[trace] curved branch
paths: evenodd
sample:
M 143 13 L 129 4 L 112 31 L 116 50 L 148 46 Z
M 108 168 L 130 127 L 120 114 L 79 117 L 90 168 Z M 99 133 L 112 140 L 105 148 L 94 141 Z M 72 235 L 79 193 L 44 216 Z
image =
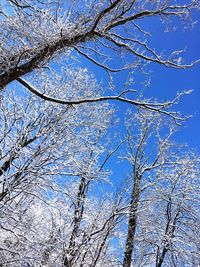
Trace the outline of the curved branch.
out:
M 65 100 L 52 97 L 42 93 L 35 88 L 22 78 L 15 79 L 24 86 L 30 91 L 36 95 L 44 100 L 55 103 L 66 105 L 70 105 L 74 107 L 77 105 L 89 103 L 93 103 L 105 101 L 115 101 L 124 102 L 138 107 L 144 109 L 150 110 L 152 111 L 161 113 L 170 116 L 179 125 L 178 121 L 184 121 L 186 118 L 179 115 L 178 113 L 167 110 L 170 107 L 178 101 L 182 95 L 185 95 L 191 93 L 191 91 L 188 91 L 180 93 L 172 100 L 170 101 L 161 103 L 157 102 L 149 102 L 145 100 L 133 100 L 129 98 L 122 97 L 125 93 L 135 92 L 135 90 L 126 90 L 120 93 L 119 95 L 103 96 L 92 98 L 86 98 L 74 100 Z

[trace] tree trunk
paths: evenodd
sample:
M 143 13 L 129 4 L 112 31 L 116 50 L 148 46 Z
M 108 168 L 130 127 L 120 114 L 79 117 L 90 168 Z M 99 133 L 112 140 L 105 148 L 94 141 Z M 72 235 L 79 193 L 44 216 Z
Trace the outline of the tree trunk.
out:
M 83 177 L 82 176 L 81 181 L 78 190 L 77 197 L 77 201 L 76 206 L 74 212 L 74 217 L 73 228 L 70 239 L 69 244 L 64 257 L 64 261 L 63 265 L 66 267 L 71 267 L 76 256 L 77 251 L 76 244 L 76 239 L 80 226 L 82 219 L 85 206 L 85 200 L 89 184 L 87 180 Z
M 137 220 L 137 213 L 139 201 L 140 189 L 140 177 L 136 171 L 136 173 L 134 177 L 134 183 L 131 196 L 130 208 L 129 213 L 128 230 L 125 248 L 124 254 L 123 267 L 130 267 L 131 265 L 133 251 L 134 245 L 134 240 L 136 228 Z
M 159 257 L 159 261 L 156 267 L 161 267 L 163 263 L 165 256 L 167 252 L 167 248 L 165 247 L 164 246 L 160 259 Z

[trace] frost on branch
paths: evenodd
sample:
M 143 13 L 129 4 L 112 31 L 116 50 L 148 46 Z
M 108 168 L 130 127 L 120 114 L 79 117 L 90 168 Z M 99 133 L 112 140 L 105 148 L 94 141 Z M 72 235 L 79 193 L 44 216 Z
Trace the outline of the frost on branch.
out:
M 140 22 L 155 18 L 157 23 L 161 21 L 168 24 L 177 18 L 190 21 L 190 14 L 192 10 L 200 8 L 198 1 L 188 1 L 187 4 L 179 4 L 175 1 L 128 1 L 124 0 L 106 1 L 63 1 L 25 1 L 9 0 L 2 4 L 1 8 L 0 33 L 0 48 L 1 52 L 0 63 L 0 89 L 4 88 L 7 84 L 19 78 L 25 74 L 30 74 L 34 70 L 44 66 L 59 55 L 68 56 L 68 51 L 73 50 L 97 66 L 110 73 L 122 70 L 131 69 L 150 62 L 158 63 L 164 66 L 175 68 L 187 68 L 192 66 L 195 62 L 187 64 L 176 58 L 176 53 L 164 56 L 149 45 L 150 34 L 143 29 Z M 121 65 L 114 68 L 109 55 L 112 53 L 115 58 L 121 58 Z M 127 54 L 131 57 L 131 62 L 127 63 Z

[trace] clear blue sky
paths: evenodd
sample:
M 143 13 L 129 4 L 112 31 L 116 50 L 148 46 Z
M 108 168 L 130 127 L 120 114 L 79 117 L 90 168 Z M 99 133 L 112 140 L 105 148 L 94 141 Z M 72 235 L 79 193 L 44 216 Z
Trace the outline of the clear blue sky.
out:
M 151 83 L 144 91 L 144 95 L 148 98 L 154 97 L 160 100 L 166 100 L 173 99 L 176 95 L 179 92 L 192 89 L 194 93 L 183 97 L 179 105 L 175 107 L 178 110 L 184 115 L 193 115 L 193 118 L 190 119 L 176 136 L 177 141 L 188 143 L 190 147 L 195 147 L 200 153 L 200 63 L 199 63 L 190 69 L 172 69 L 164 67 L 154 63 L 151 63 L 148 68 L 151 72 Z M 182 30 L 183 25 L 180 24 L 176 31 L 164 32 L 164 26 L 158 23 L 158 19 L 145 19 L 143 25 L 146 30 L 150 30 L 152 37 L 149 43 L 151 47 L 155 48 L 159 51 L 164 51 L 164 54 L 168 54 L 175 50 L 180 50 L 185 49 L 185 52 L 181 56 L 185 59 L 185 63 L 190 63 L 200 58 L 200 20 L 196 24 L 193 29 Z M 88 69 L 93 71 L 97 75 L 98 79 L 104 79 L 106 73 L 102 70 L 93 66 L 87 61 L 88 65 Z M 117 73 L 116 85 L 119 89 L 121 81 L 125 79 L 126 73 L 122 72 L 121 74 Z M 193 13 L 193 21 L 198 21 L 199 14 Z M 118 65 L 118 60 L 120 59 L 112 58 L 113 65 Z M 136 80 L 140 80 L 142 73 L 136 75 Z M 140 90 L 140 85 L 136 83 L 134 89 Z M 123 110 L 126 106 L 118 104 Z
M 193 117 L 186 122 L 181 130 L 174 137 L 177 142 L 182 143 L 187 143 L 189 147 L 194 148 L 200 153 L 200 63 L 190 69 L 180 70 L 182 69 L 172 69 L 161 66 L 157 64 L 150 64 L 149 69 L 151 72 L 151 83 L 144 91 L 144 95 L 148 98 L 156 98 L 159 100 L 169 100 L 174 98 L 178 92 L 192 89 L 194 93 L 183 97 L 179 105 L 175 107 L 178 110 L 184 115 L 193 115 Z M 194 28 L 183 31 L 180 24 L 176 31 L 163 32 L 164 28 L 158 21 L 157 19 L 149 20 L 147 19 L 144 23 L 144 28 L 151 31 L 152 37 L 150 40 L 150 46 L 158 49 L 158 51 L 164 51 L 164 54 L 168 54 L 172 51 L 186 49 L 185 53 L 181 56 L 184 57 L 186 63 L 189 63 L 200 58 L 200 21 L 196 24 Z M 113 170 L 114 169 L 113 174 L 111 178 L 117 180 L 123 177 L 127 172 L 127 164 L 118 165 L 114 159 L 109 163 Z M 106 73 L 101 69 L 95 67 L 89 62 L 84 60 L 84 64 L 97 76 L 98 80 L 102 80 L 106 79 Z M 120 75 L 118 72 L 115 85 L 120 89 L 120 86 L 126 77 L 126 72 L 122 72 Z M 122 121 L 125 114 L 121 111 L 126 109 L 126 105 L 117 103 L 119 110 L 118 114 Z M 118 65 L 119 62 L 117 58 L 112 58 L 112 65 Z M 141 73 L 136 75 L 136 80 L 144 79 L 143 78 Z M 141 85 L 136 83 L 134 88 L 140 90 Z M 193 19 L 197 21 L 198 15 L 193 13 Z
M 192 95 L 185 96 L 176 108 L 181 111 L 183 115 L 193 115 L 193 118 L 190 119 L 176 136 L 176 140 L 180 142 L 188 143 L 189 147 L 194 148 L 200 152 L 200 72 L 200 63 L 190 69 L 180 70 L 167 68 L 154 64 L 149 64 L 149 70 L 151 70 L 151 83 L 144 91 L 146 98 L 156 98 L 160 100 L 166 100 L 173 99 L 177 93 L 185 90 L 192 89 L 193 91 Z M 164 32 L 164 26 L 156 19 L 147 18 L 142 22 L 144 29 L 151 32 L 152 36 L 149 40 L 150 41 L 149 45 L 154 48 L 155 47 L 159 51 L 164 51 L 164 54 L 168 54 L 174 50 L 178 50 L 187 49 L 183 55 L 183 56 L 188 63 L 194 60 L 200 59 L 200 21 L 196 23 L 195 28 L 184 31 L 181 29 L 183 25 L 179 25 L 178 29 L 175 31 Z M 98 80 L 107 80 L 106 72 L 93 64 L 87 60 L 82 59 L 82 64 L 87 67 L 89 71 L 93 72 Z M 115 80 L 115 85 L 120 90 L 124 89 L 119 87 L 126 78 L 126 72 L 117 73 L 117 77 Z M 111 65 L 119 65 L 119 57 L 113 57 L 111 61 Z M 119 110 L 125 110 L 127 106 L 118 103 Z M 141 90 L 142 86 L 136 83 L 133 89 Z M 193 19 L 198 21 L 199 14 L 193 13 Z M 141 73 L 136 75 L 136 80 L 144 79 L 143 78 Z M 122 121 L 124 113 L 120 111 L 118 113 Z M 175 24 L 170 26 L 176 26 L 176 22 Z
M 200 71 L 200 63 L 190 69 L 172 69 L 161 66 L 155 63 L 151 63 L 148 67 L 151 72 L 151 84 L 143 91 L 146 98 L 155 98 L 159 100 L 169 100 L 174 98 L 178 92 L 186 90 L 193 90 L 192 94 L 183 97 L 179 105 L 175 107 L 178 110 L 184 115 L 194 115 L 185 125 L 181 131 L 177 136 L 177 141 L 188 143 L 190 147 L 195 147 L 200 153 Z M 199 14 L 193 12 L 193 20 L 197 22 L 195 26 L 184 31 L 183 27 L 180 23 L 170 26 L 178 26 L 177 30 L 175 31 L 164 32 L 165 26 L 159 23 L 159 19 L 152 19 L 148 18 L 142 22 L 145 30 L 150 30 L 152 37 L 148 40 L 150 41 L 149 45 L 161 52 L 163 51 L 165 55 L 169 55 L 172 51 L 185 49 L 185 51 L 181 56 L 185 59 L 185 63 L 190 63 L 200 58 L 200 19 L 198 23 Z M 105 81 L 106 79 L 105 85 L 106 87 L 107 77 L 106 72 L 100 68 L 95 66 L 89 61 L 81 58 L 83 65 L 87 67 L 89 71 L 93 72 L 98 80 Z M 115 85 L 118 91 L 123 90 L 122 85 L 126 78 L 127 72 L 122 72 L 115 75 Z M 119 57 L 113 57 L 111 61 L 111 66 L 119 66 L 120 64 Z M 138 81 L 144 79 L 141 73 L 134 75 L 135 80 Z M 136 82 L 133 87 L 138 90 L 139 93 L 143 86 Z M 122 109 L 126 109 L 126 106 L 118 103 L 117 105 Z M 123 116 L 121 112 L 119 112 L 119 116 Z
M 178 92 L 185 90 L 192 89 L 193 91 L 192 95 L 185 96 L 179 104 L 178 108 L 182 113 L 188 115 L 190 114 L 194 116 L 186 124 L 186 125 L 177 136 L 177 140 L 183 142 L 187 142 L 191 147 L 195 147 L 200 153 L 200 63 L 190 69 L 182 70 L 169 69 L 156 65 L 152 65 L 152 82 L 150 87 L 148 90 L 148 96 L 155 96 L 165 100 L 171 98 Z M 192 30 L 188 30 L 184 32 L 178 29 L 176 32 L 161 33 L 161 28 L 153 24 L 152 28 L 154 37 L 154 45 L 162 48 L 166 50 L 175 48 L 176 49 L 182 49 L 186 48 L 186 52 L 184 53 L 186 61 L 189 62 L 200 58 L 200 20 Z M 195 13 L 193 17 L 196 21 L 199 16 Z

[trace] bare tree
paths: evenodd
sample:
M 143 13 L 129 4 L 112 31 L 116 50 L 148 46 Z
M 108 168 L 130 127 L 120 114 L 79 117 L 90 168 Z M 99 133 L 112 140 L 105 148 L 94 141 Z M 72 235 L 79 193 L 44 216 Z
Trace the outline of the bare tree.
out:
M 100 140 L 109 126 L 113 110 L 106 104 L 96 105 L 88 112 L 86 105 L 79 106 L 81 108 L 66 107 L 37 100 L 32 96 L 28 99 L 21 96 L 12 96 L 12 92 L 7 92 L 1 100 L 1 159 L 0 178 L 1 192 L 0 196 L 1 228 L 2 241 L 1 246 L 2 255 L 1 264 L 25 264 L 32 266 L 34 264 L 50 264 L 55 258 L 54 253 L 61 263 L 62 255 L 66 256 L 67 246 L 71 254 L 79 256 L 79 252 L 88 236 L 85 229 L 79 229 L 82 222 L 88 188 L 91 182 L 106 178 L 109 173 L 103 171 L 104 165 L 112 153 L 105 157 L 105 161 L 100 164 L 98 159 L 105 153 L 105 148 Z M 95 89 L 89 78 L 90 85 L 83 92 L 90 95 L 89 91 Z M 102 231 L 95 227 L 93 233 L 94 238 Z M 93 205 L 88 198 L 87 208 Z M 106 219 L 102 211 L 102 225 Z M 86 85 L 87 76 L 84 71 L 84 80 Z M 70 212 L 75 215 L 69 217 Z M 78 78 L 83 81 L 82 75 Z M 44 222 L 40 222 L 40 216 Z M 86 230 L 89 225 L 85 224 Z
M 113 112 L 108 104 L 99 105 L 95 104 L 92 109 L 85 104 L 75 108 L 62 106 L 31 97 L 27 102 L 27 97 L 17 96 L 7 90 L 1 101 L 1 171 L 1 200 L 0 204 L 1 222 L 1 264 L 8 267 L 21 264 L 28 266 L 86 266 L 94 267 L 99 266 L 129 266 L 133 263 L 137 266 L 149 265 L 162 266 L 163 262 L 169 265 L 189 264 L 191 266 L 198 263 L 198 228 L 199 220 L 198 213 L 199 201 L 198 196 L 199 184 L 198 180 L 199 160 L 197 154 L 182 152 L 187 149 L 181 146 L 179 152 L 170 139 L 177 126 L 169 119 L 163 118 L 161 114 L 146 111 L 140 108 L 136 114 L 131 113 L 126 123 L 128 151 L 123 158 L 127 159 L 132 167 L 132 173 L 129 180 L 130 188 L 130 196 L 126 188 L 123 194 L 119 193 L 116 198 L 103 190 L 100 197 L 94 187 L 98 186 L 99 192 L 101 181 L 108 179 L 109 172 L 104 169 L 105 165 L 109 159 L 118 149 L 120 145 L 113 148 L 106 147 L 107 132 Z M 84 92 L 89 95 L 98 89 L 91 81 L 91 77 L 84 72 L 84 79 L 80 70 L 75 78 L 91 82 Z M 128 233 L 124 224 L 128 216 Z M 63 89 L 56 94 L 63 94 Z M 124 252 L 123 262 L 120 261 Z M 130 200 L 127 204 L 127 195 Z M 82 92 L 76 91 L 77 95 Z
M 150 37 L 149 33 L 142 29 L 140 21 L 147 20 L 155 17 L 162 22 L 173 23 L 173 18 L 178 18 L 186 20 L 190 18 L 190 14 L 193 9 L 198 9 L 199 5 L 198 1 L 190 1 L 184 4 L 177 4 L 176 1 L 134 1 L 119 0 L 111 1 L 67 1 L 58 0 L 51 2 L 47 1 L 9 0 L 1 4 L 1 33 L 0 84 L 1 90 L 8 84 L 16 80 L 25 86 L 27 89 L 46 100 L 69 105 L 72 104 L 77 105 L 83 103 L 110 100 L 117 100 L 127 102 L 134 105 L 154 110 L 160 111 L 170 105 L 168 103 L 153 103 L 145 101 L 137 101 L 125 96 L 126 91 L 121 90 L 120 94 L 108 96 L 103 95 L 96 98 L 94 95 L 89 98 L 63 98 L 61 99 L 53 97 L 50 90 L 47 96 L 40 85 L 36 88 L 23 78 L 24 74 L 29 80 L 35 71 L 48 67 L 50 77 L 55 66 L 51 64 L 57 60 L 61 63 L 70 68 L 70 61 L 66 62 L 63 58 L 73 58 L 69 55 L 76 52 L 78 56 L 86 58 L 95 65 L 103 69 L 109 74 L 125 70 L 132 69 L 146 63 L 151 62 L 174 68 L 187 68 L 192 66 L 195 62 L 186 64 L 181 62 L 180 51 L 175 51 L 170 55 L 163 56 L 157 51 L 148 45 Z M 123 58 L 121 67 L 113 68 L 109 55 L 110 53 L 118 57 Z M 127 54 L 130 55 L 131 62 L 127 63 Z
M 200 221 L 199 214 L 199 186 L 198 182 L 199 168 L 199 158 L 194 152 L 182 153 L 182 151 L 176 151 L 176 154 L 172 158 L 172 162 L 169 163 L 168 167 L 163 168 L 159 174 L 159 181 L 157 187 L 153 191 L 156 199 L 150 210 L 150 213 L 154 211 L 154 214 L 149 214 L 150 220 L 155 222 L 150 224 L 148 229 L 152 228 L 149 232 L 157 227 L 157 231 L 154 232 L 154 237 L 150 238 L 152 247 L 155 252 L 155 266 L 164 266 L 164 264 L 168 264 L 170 266 L 184 266 L 182 265 L 194 266 L 199 264 L 199 247 L 198 249 L 199 237 L 197 234 L 197 224 L 198 226 Z
M 180 151 L 186 149 L 182 145 L 179 150 L 170 139 L 175 129 L 172 123 L 170 127 L 170 122 L 163 121 L 161 116 L 140 110 L 137 114 L 130 116 L 127 129 L 128 139 L 128 150 L 127 154 L 124 158 L 128 160 L 132 167 L 132 173 L 130 176 L 130 203 L 128 215 L 128 226 L 125 244 L 123 266 L 128 267 L 132 266 L 133 261 L 136 266 L 155 264 L 155 266 L 162 266 L 163 262 L 172 264 L 168 266 L 181 266 L 185 264 L 192 266 L 198 262 L 198 252 L 196 236 L 196 226 L 199 222 L 198 210 L 199 202 L 198 194 L 199 190 L 198 180 L 199 164 L 199 158 L 197 154 Z M 188 245 L 180 245 L 183 241 Z
M 127 123 L 127 128 L 128 150 L 126 158 L 132 167 L 131 182 L 130 205 L 128 219 L 128 229 L 124 253 L 123 267 L 130 267 L 132 262 L 132 257 L 134 252 L 135 236 L 138 223 L 137 222 L 137 218 L 140 211 L 140 203 L 143 198 L 141 197 L 142 191 L 143 186 L 147 186 L 148 182 L 146 181 L 146 177 L 149 176 L 164 164 L 165 164 L 166 158 L 164 158 L 165 151 L 168 149 L 169 143 L 169 139 L 172 133 L 172 129 L 170 129 L 168 133 L 162 141 L 159 137 L 159 133 L 163 126 L 162 117 L 158 114 L 153 114 L 149 112 L 143 112 L 140 109 L 135 115 L 131 114 Z M 152 147 L 148 153 L 147 150 L 151 145 Z
M 134 70 L 145 67 L 149 63 L 177 69 L 190 68 L 199 61 L 183 62 L 181 55 L 182 51 L 175 51 L 164 55 L 150 46 L 151 36 L 142 26 L 145 21 L 149 20 L 164 24 L 168 27 L 176 21 L 188 23 L 189 27 L 193 26 L 192 12 L 199 9 L 199 0 L 189 0 L 179 5 L 176 0 L 143 1 L 139 0 L 69 0 L 3 0 L 0 4 L 0 174 L 0 266 L 5 267 L 21 266 L 32 267 L 100 267 L 160 266 L 193 266 L 199 264 L 198 256 L 199 242 L 198 230 L 199 220 L 199 182 L 198 178 L 199 164 L 199 157 L 196 153 L 182 152 L 188 150 L 173 144 L 170 138 L 178 124 L 184 119 L 181 114 L 172 110 L 173 105 L 177 103 L 181 96 L 191 91 L 180 93 L 170 101 L 161 102 L 141 98 L 140 93 L 132 89 L 131 75 Z M 107 163 L 124 143 L 115 133 L 113 116 L 114 110 L 111 101 L 120 101 L 137 107 L 137 112 L 130 115 L 126 124 L 127 154 L 122 157 L 129 161 L 132 170 L 129 179 L 129 188 L 125 185 L 114 195 L 115 180 L 112 187 L 109 181 L 109 176 L 114 167 L 110 166 L 106 170 Z M 109 94 L 84 66 L 83 59 L 92 63 L 95 70 L 99 68 L 103 69 L 111 84 L 115 74 L 124 71 L 128 78 L 128 86 Z

